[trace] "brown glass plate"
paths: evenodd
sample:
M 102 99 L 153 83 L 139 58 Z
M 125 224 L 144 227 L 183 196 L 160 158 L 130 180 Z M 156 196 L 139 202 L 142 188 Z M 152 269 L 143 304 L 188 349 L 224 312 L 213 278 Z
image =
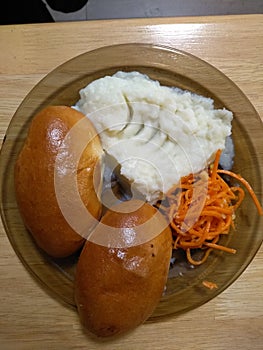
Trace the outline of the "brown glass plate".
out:
M 119 70 L 144 72 L 153 79 L 159 80 L 161 84 L 183 88 L 214 99 L 216 107 L 224 107 L 234 112 L 233 129 L 233 139 L 235 147 L 234 171 L 246 178 L 252 186 L 261 202 L 263 195 L 263 183 L 262 179 L 263 161 L 262 122 L 250 102 L 235 84 L 213 66 L 187 53 L 166 47 L 138 44 L 125 44 L 116 46 L 104 47 L 81 55 L 63 64 L 50 73 L 34 87 L 21 104 L 10 123 L 1 152 L 1 174 L 1 215 L 7 235 L 16 253 L 27 268 L 55 297 L 71 306 L 75 306 L 73 295 L 74 283 L 74 273 L 78 255 L 65 259 L 52 259 L 38 249 L 22 222 L 15 199 L 13 178 L 14 164 L 26 136 L 28 127 L 32 118 L 36 112 L 48 105 L 74 105 L 79 98 L 79 90 L 95 79 L 112 74 Z M 238 251 L 235 255 L 219 252 L 212 253 L 207 262 L 199 267 L 194 268 L 186 263 L 183 255 L 179 254 L 175 266 L 171 268 L 166 290 L 151 320 L 161 316 L 180 313 L 195 308 L 213 298 L 227 288 L 244 270 L 252 260 L 260 246 L 263 238 L 263 219 L 259 217 L 251 198 L 247 195 L 238 213 L 236 221 L 236 229 L 222 242 Z M 208 280 L 218 284 L 218 289 L 211 290 L 203 286 L 202 280 Z

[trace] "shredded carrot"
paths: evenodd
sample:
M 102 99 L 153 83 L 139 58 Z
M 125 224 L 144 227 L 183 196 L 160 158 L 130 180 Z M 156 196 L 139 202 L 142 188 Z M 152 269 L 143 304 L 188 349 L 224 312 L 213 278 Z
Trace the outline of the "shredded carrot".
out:
M 216 283 L 210 281 L 204 280 L 202 283 L 205 287 L 211 289 L 209 290 L 217 289 L 218 287 Z
M 180 183 L 176 185 L 167 192 L 166 197 L 159 208 L 167 217 L 170 223 L 174 239 L 174 249 L 180 248 L 186 251 L 187 260 L 194 265 L 200 265 L 205 262 L 210 254 L 214 249 L 219 250 L 234 254 L 237 253 L 235 249 L 218 244 L 219 238 L 223 235 L 228 235 L 231 228 L 235 228 L 234 224 L 235 212 L 242 202 L 246 193 L 243 188 L 238 186 L 231 186 L 226 183 L 220 174 L 225 174 L 239 181 L 246 189 L 252 198 L 260 215 L 263 215 L 263 210 L 252 188 L 246 180 L 239 175 L 227 170 L 218 169 L 221 150 L 218 150 L 213 165 L 205 171 L 195 175 L 191 174 L 182 178 Z M 203 253 L 201 258 L 197 260 L 192 257 L 192 250 L 201 249 Z
M 222 170 L 218 169 L 217 172 L 218 173 L 225 174 L 237 179 L 238 180 L 243 184 L 251 196 L 256 206 L 259 213 L 259 215 L 263 215 L 263 209 L 260 204 L 258 200 L 254 191 L 250 185 L 244 178 L 239 175 L 227 170 Z

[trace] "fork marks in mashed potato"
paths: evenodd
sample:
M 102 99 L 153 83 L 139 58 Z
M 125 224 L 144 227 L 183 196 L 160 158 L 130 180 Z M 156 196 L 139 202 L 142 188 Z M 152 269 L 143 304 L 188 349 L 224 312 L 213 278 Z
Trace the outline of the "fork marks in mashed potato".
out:
M 138 72 L 118 72 L 112 76 L 107 76 L 94 81 L 80 91 L 80 99 L 74 107 L 89 117 L 100 135 L 103 147 L 121 166 L 121 174 L 131 182 L 136 190 L 143 194 L 147 200 L 153 203 L 157 200 L 173 185 L 179 182 L 180 178 L 191 173 L 196 173 L 202 170 L 213 160 L 215 153 L 218 149 L 224 149 L 226 137 L 231 135 L 231 124 L 233 116 L 231 112 L 225 109 L 214 109 L 213 100 L 181 89 L 163 86 L 157 81 L 153 81 L 149 77 Z

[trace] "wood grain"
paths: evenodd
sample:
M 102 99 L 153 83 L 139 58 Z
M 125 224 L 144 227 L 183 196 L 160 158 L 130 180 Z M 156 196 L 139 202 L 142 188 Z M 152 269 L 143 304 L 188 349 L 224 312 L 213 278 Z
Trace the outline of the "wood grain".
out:
M 34 85 L 49 72 L 62 63 L 80 54 L 102 46 L 121 43 L 137 42 L 167 45 L 189 52 L 203 59 L 218 68 L 237 84 L 249 98 L 263 120 L 263 101 L 262 97 L 263 85 L 263 15 L 249 15 L 247 16 L 236 16 L 116 20 L 7 26 L 0 26 L 0 41 L 2 49 L 0 60 L 0 140 L 2 141 L 10 120 L 19 105 Z M 10 244 L 2 226 L 0 226 L 0 335 L 1 349 L 101 349 L 225 349 L 229 348 L 250 349 L 262 349 L 263 337 L 263 249 L 261 248 L 252 262 L 243 274 L 224 292 L 206 304 L 181 316 L 166 318 L 157 323 L 147 323 L 133 332 L 118 339 L 107 341 L 100 341 L 83 333 L 76 312 L 55 300 L 32 277 L 22 264 Z

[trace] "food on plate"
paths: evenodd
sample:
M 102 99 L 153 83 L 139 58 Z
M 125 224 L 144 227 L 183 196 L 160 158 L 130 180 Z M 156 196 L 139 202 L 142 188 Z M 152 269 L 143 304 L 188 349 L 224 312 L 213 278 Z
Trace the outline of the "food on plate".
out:
M 213 100 L 178 88 L 163 86 L 157 81 L 152 80 L 147 76 L 138 72 L 124 72 L 120 71 L 112 76 L 107 76 L 93 81 L 80 91 L 80 98 L 74 107 L 86 115 L 92 121 L 100 136 L 104 150 L 120 164 L 120 173 L 132 186 L 133 190 L 142 194 L 149 203 L 154 203 L 184 176 L 201 171 L 213 161 L 217 150 L 225 148 L 226 138 L 231 135 L 232 112 L 225 109 L 215 109 Z
M 220 241 L 221 235 L 227 235 L 234 226 L 235 212 L 246 194 L 240 186 L 225 181 L 221 175 L 227 175 L 242 183 L 254 201 L 260 215 L 263 215 L 263 210 L 252 189 L 242 177 L 232 172 L 234 146 L 231 135 L 232 112 L 225 109 L 215 109 L 213 100 L 178 88 L 164 86 L 139 72 L 121 72 L 94 81 L 80 91 L 80 99 L 74 107 L 51 106 L 40 111 L 33 119 L 24 145 L 17 160 L 15 168 L 15 185 L 17 201 L 23 220 L 37 243 L 45 252 L 54 257 L 67 257 L 82 248 L 77 264 L 75 280 L 75 299 L 81 321 L 86 329 L 100 337 L 106 337 L 126 332 L 141 324 L 150 317 L 160 300 L 165 289 L 173 249 L 182 249 L 186 254 L 186 260 L 193 265 L 199 265 L 205 262 L 214 248 L 235 254 L 235 249 L 224 246 Z M 204 280 L 202 285 L 211 289 L 218 288 L 215 283 Z M 196 259 L 195 250 L 204 254 Z
M 210 281 L 204 280 L 202 283 L 204 287 L 205 287 L 211 290 L 216 289 L 218 289 L 218 285 L 215 283 Z
M 263 215 L 263 210 L 254 192 L 248 183 L 240 176 L 228 170 L 219 169 L 218 166 L 221 152 L 220 149 L 217 153 L 213 166 L 206 171 L 203 171 L 198 174 L 191 174 L 181 179 L 180 183 L 171 188 L 166 195 L 166 200 L 162 202 L 159 208 L 166 216 L 170 223 L 174 239 L 174 249 L 180 248 L 186 251 L 187 260 L 193 265 L 200 265 L 205 262 L 213 249 L 216 249 L 235 254 L 236 250 L 220 244 L 219 242 L 221 235 L 227 235 L 230 231 L 230 227 L 234 228 L 235 212 L 242 202 L 245 195 L 243 187 L 230 185 L 222 178 L 221 174 L 226 174 L 240 181 L 248 191 L 254 201 L 260 215 Z M 192 257 L 192 251 L 198 249 L 203 249 L 203 256 L 197 260 Z
M 87 329 L 98 336 L 105 337 L 114 335 L 129 331 L 144 322 L 152 313 L 159 302 L 166 284 L 172 249 L 172 238 L 170 229 L 167 222 L 159 211 L 148 203 L 138 200 L 130 200 L 116 205 L 109 209 L 96 227 L 87 241 L 82 251 L 77 265 L 75 283 L 75 297 L 81 321 Z
M 213 249 L 219 249 L 235 253 L 235 249 L 222 246 L 218 242 L 221 235 L 229 232 L 230 227 L 234 227 L 234 212 L 243 200 L 244 192 L 240 186 L 230 186 L 220 177 L 220 172 L 232 170 L 234 147 L 231 135 L 233 113 L 225 109 L 214 109 L 214 100 L 178 88 L 163 86 L 157 81 L 152 80 L 147 76 L 138 72 L 125 72 L 119 71 L 112 76 L 108 76 L 95 80 L 80 91 L 80 98 L 74 107 L 84 113 L 92 121 L 100 136 L 104 150 L 117 164 L 115 174 L 125 191 L 131 193 L 130 198 L 143 198 L 150 203 L 159 207 L 168 219 L 173 233 L 175 249 L 181 248 L 186 251 L 187 260 L 194 265 L 202 264 Z M 193 259 L 191 252 L 201 248 L 204 254 L 201 259 Z M 223 170 L 218 169 L 219 161 Z M 254 199 L 255 194 L 250 193 Z
M 69 211 L 73 210 L 74 204 L 73 196 L 67 185 L 69 176 L 75 177 L 77 184 L 77 189 L 86 210 L 90 214 L 87 218 L 87 226 L 96 224 L 101 215 L 102 206 L 99 197 L 101 189 L 101 160 L 103 153 L 99 138 L 91 122 L 81 113 L 69 107 L 63 106 L 48 106 L 35 115 L 31 123 L 26 140 L 15 164 L 15 186 L 17 203 L 22 217 L 26 226 L 39 246 L 50 255 L 56 257 L 66 257 L 77 251 L 84 243 L 85 239 L 72 228 L 66 217 L 61 210 L 61 205 L 58 201 L 58 195 L 55 184 L 61 184 L 59 194 L 60 200 L 69 207 Z M 69 145 L 72 139 L 77 139 L 83 149 L 75 150 Z M 68 144 L 66 140 L 66 135 L 70 135 Z M 74 130 L 74 134 L 68 134 L 70 130 Z M 88 136 L 90 141 L 86 142 Z M 77 156 L 74 158 L 74 151 Z

